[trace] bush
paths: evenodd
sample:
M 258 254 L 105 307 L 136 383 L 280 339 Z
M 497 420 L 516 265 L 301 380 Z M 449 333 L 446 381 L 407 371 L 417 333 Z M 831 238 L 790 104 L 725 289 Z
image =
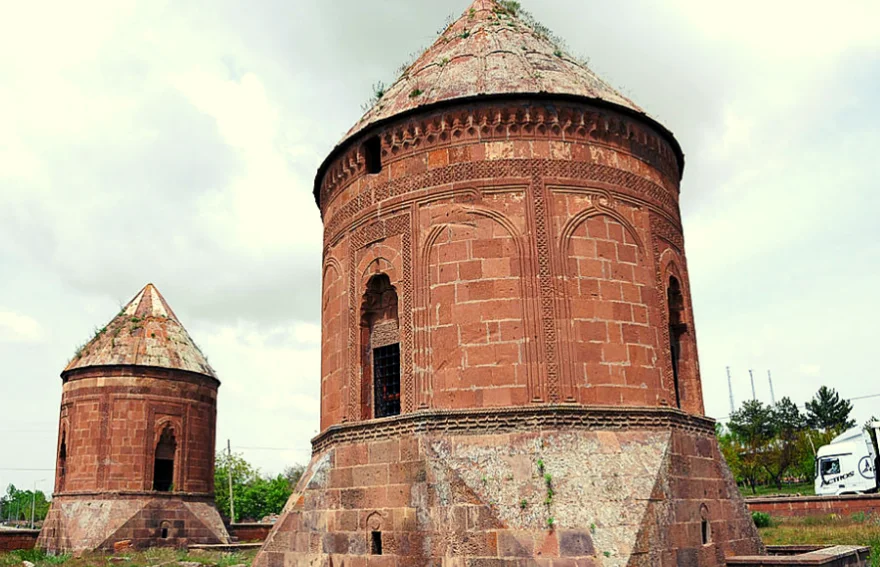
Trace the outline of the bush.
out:
M 768 514 L 760 512 L 753 512 L 752 517 L 753 521 L 758 528 L 766 528 L 771 526 L 771 518 Z

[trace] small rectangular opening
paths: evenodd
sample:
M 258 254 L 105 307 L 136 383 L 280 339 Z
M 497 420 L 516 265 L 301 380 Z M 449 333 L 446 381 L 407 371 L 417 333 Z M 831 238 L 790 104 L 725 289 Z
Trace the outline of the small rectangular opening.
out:
M 382 540 L 380 531 L 371 531 L 371 555 L 382 555 Z
M 702 519 L 702 545 L 706 545 L 710 543 L 710 525 L 708 519 Z
M 363 148 L 367 172 L 370 174 L 375 174 L 380 173 L 382 169 L 381 148 L 381 142 L 379 138 L 375 136 L 370 138 L 364 143 Z

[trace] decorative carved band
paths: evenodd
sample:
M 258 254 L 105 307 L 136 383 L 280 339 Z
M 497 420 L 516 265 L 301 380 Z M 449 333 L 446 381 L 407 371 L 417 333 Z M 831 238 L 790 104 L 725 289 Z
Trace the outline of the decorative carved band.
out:
M 679 254 L 684 254 L 684 241 L 682 233 L 682 228 L 679 226 L 675 226 L 666 219 L 657 215 L 651 214 L 650 219 L 651 231 L 652 235 L 662 238 L 674 246 Z
M 680 177 L 678 157 L 668 142 L 664 140 L 647 124 L 611 111 L 580 104 L 543 104 L 532 101 L 501 104 L 481 104 L 455 108 L 419 117 L 402 120 L 381 132 L 382 156 L 387 161 L 397 160 L 410 154 L 470 142 L 525 140 L 548 140 L 566 142 L 577 142 L 621 149 L 659 170 L 673 183 L 677 183 Z M 320 204 L 326 205 L 338 189 L 366 172 L 365 161 L 359 145 L 352 144 L 347 151 L 330 164 L 321 181 Z
M 576 180 L 613 186 L 617 190 L 639 198 L 663 210 L 675 219 L 679 219 L 678 198 L 665 188 L 643 177 L 609 166 L 586 162 L 543 159 L 506 159 L 502 160 L 470 162 L 451 165 L 419 174 L 409 175 L 388 182 L 375 190 L 376 199 L 368 192 L 357 196 L 325 218 L 325 244 L 334 241 L 340 233 L 348 231 L 353 220 L 356 216 L 383 201 L 410 194 L 427 189 L 483 179 L 501 179 L 518 178 L 527 183 L 532 181 L 535 177 Z
M 460 435 L 477 434 L 481 435 L 514 431 L 539 431 L 549 429 L 612 430 L 674 429 L 706 434 L 714 434 L 714 420 L 686 413 L 670 408 L 633 408 L 565 405 L 547 405 L 547 406 L 482 410 L 421 411 L 400 416 L 351 424 L 334 425 L 312 440 L 313 453 L 317 454 L 336 444 L 379 440 L 414 434 L 456 434 Z

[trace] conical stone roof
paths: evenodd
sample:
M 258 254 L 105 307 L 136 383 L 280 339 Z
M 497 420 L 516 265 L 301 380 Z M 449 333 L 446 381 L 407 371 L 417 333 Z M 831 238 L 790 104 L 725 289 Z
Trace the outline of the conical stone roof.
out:
M 194 372 L 216 379 L 216 375 L 207 360 L 155 286 L 149 283 L 133 298 L 107 326 L 97 331 L 94 337 L 77 352 L 62 374 L 78 369 L 100 366 L 115 366 L 122 365 L 164 368 Z
M 415 61 L 346 135 L 343 142 L 370 126 L 396 115 L 441 102 L 485 96 L 524 94 L 528 95 L 543 94 L 574 96 L 606 102 L 640 114 L 645 114 L 641 108 L 601 79 L 582 63 L 561 50 L 547 35 L 519 17 L 518 13 L 495 0 L 475 0 L 459 19 L 443 32 L 437 41 Z

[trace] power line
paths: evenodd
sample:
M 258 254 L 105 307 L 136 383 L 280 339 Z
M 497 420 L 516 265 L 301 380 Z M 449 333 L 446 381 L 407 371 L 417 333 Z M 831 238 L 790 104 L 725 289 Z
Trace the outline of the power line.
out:
M 237 449 L 251 450 L 274 451 L 295 451 L 298 449 L 292 448 L 285 448 L 263 447 L 256 447 L 236 446 L 232 446 Z

